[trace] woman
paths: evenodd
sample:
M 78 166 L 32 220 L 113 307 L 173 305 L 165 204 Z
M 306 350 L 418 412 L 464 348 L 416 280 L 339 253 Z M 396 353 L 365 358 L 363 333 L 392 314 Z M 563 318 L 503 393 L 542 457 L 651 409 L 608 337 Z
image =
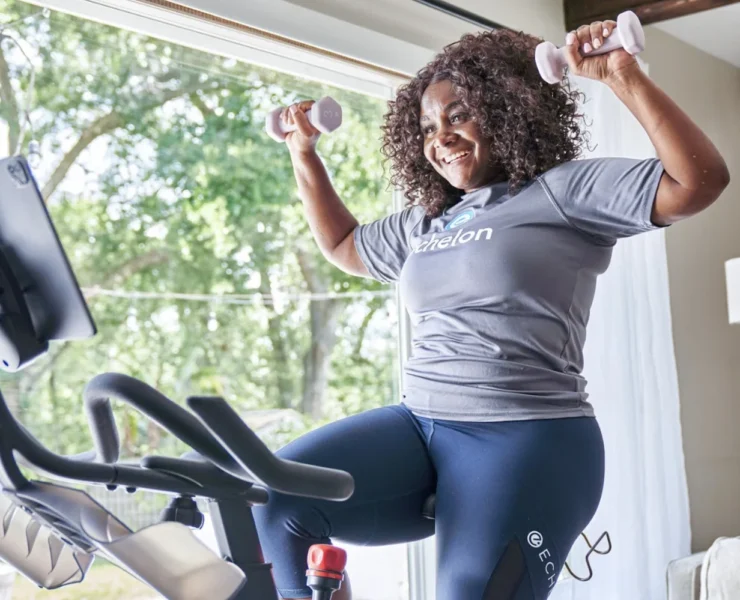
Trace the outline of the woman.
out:
M 308 598 L 304 566 L 309 545 L 341 540 L 357 544 L 391 544 L 438 535 L 438 599 L 545 599 L 552 590 L 572 544 L 594 515 L 601 496 L 604 474 L 603 444 L 581 373 L 585 330 L 597 276 L 606 270 L 617 239 L 672 224 L 712 205 L 730 181 L 726 164 L 707 136 L 640 69 L 634 57 L 622 50 L 590 57 L 617 24 L 609 20 L 585 26 L 566 37 L 569 72 L 606 83 L 643 125 L 657 151 L 658 159 L 577 159 L 582 141 L 575 93 L 566 84 L 551 87 L 542 81 L 534 64 L 535 37 L 506 31 L 468 35 L 446 49 L 399 92 L 385 119 L 383 151 L 392 163 L 392 182 L 404 189 L 410 204 L 403 212 L 360 226 L 336 194 L 315 150 L 318 133 L 304 116 L 312 102 L 298 103 L 282 114 L 299 129 L 286 138 L 309 225 L 326 259 L 348 273 L 387 282 L 398 281 L 413 324 L 413 351 L 405 371 L 403 403 L 344 419 L 306 435 L 280 451 L 284 458 L 346 470 L 356 477 L 356 493 L 347 503 L 330 503 L 273 494 L 268 505 L 254 511 L 267 560 L 273 561 L 276 580 L 283 598 Z M 423 501 L 436 491 L 436 525 L 422 516 Z M 352 597 L 347 582 L 336 600 Z

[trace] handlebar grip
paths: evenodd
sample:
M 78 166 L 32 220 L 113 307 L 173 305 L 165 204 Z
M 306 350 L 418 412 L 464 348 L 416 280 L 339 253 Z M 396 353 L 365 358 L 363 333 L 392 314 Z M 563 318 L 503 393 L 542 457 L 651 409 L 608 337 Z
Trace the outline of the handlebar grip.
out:
M 330 500 L 345 500 L 351 496 L 354 491 L 354 480 L 350 474 L 343 471 L 299 463 L 278 458 L 246 424 L 226 401 L 219 397 L 192 397 L 187 399 L 188 406 L 195 412 L 212 435 L 216 437 L 249 476 L 251 480 L 271 489 L 288 494 Z
M 83 393 L 85 409 L 91 429 L 98 461 L 113 463 L 117 461 L 119 454 L 119 440 L 115 419 L 110 401 L 111 396 L 131 405 L 189 446 L 228 472 L 241 474 L 241 469 L 231 456 L 209 432 L 196 417 L 152 387 L 132 377 L 115 373 L 106 373 L 93 378 L 87 385 Z
M 92 393 L 90 382 L 83 392 L 85 413 L 89 424 L 95 450 L 95 459 L 100 462 L 111 464 L 118 462 L 120 450 L 120 441 L 111 404 L 107 397 L 102 397 Z

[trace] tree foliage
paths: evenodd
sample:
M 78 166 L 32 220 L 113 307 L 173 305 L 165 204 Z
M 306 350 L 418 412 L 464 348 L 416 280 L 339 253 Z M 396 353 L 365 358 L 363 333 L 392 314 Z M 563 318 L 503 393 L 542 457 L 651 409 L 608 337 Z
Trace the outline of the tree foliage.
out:
M 35 171 L 56 227 L 90 305 L 100 333 L 89 341 L 55 346 L 49 355 L 18 376 L 2 375 L 1 390 L 30 429 L 54 450 L 69 454 L 91 447 L 81 404 L 82 388 L 93 375 L 108 371 L 124 372 L 148 383 L 180 403 L 190 394 L 223 395 L 274 447 L 319 424 L 396 400 L 396 304 L 389 288 L 343 274 L 323 260 L 305 224 L 287 150 L 263 133 L 267 111 L 300 98 L 335 97 L 345 109 L 343 127 L 320 141 L 319 148 L 337 190 L 361 223 L 390 211 L 391 197 L 379 152 L 379 126 L 386 107 L 381 100 L 55 12 L 41 14 L 38 8 L 13 0 L 0 0 L 3 27 L 0 33 L 0 118 L 7 123 L 8 148 L 27 154 L 38 141 L 41 160 Z M 182 450 L 166 434 L 123 405 L 115 405 L 125 455 Z

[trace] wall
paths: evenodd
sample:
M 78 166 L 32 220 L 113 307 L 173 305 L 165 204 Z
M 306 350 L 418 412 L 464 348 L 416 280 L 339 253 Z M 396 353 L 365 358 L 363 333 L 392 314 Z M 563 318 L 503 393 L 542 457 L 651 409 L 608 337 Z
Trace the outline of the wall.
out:
M 649 28 L 645 55 L 653 80 L 674 99 L 711 138 L 728 163 L 733 180 L 719 201 L 702 214 L 672 227 L 667 234 L 671 306 L 681 402 L 684 447 L 690 498 L 694 550 L 706 549 L 716 537 L 740 535 L 740 361 L 740 326 L 729 326 L 724 275 L 724 260 L 740 256 L 740 69 L 704 53 L 654 28 Z

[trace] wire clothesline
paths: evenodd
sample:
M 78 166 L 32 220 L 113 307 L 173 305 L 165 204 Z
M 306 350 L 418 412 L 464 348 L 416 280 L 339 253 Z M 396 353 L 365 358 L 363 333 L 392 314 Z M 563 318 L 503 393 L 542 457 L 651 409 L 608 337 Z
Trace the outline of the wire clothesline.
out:
M 146 292 L 108 289 L 96 287 L 83 287 L 82 290 L 87 299 L 97 296 L 103 296 L 135 300 L 173 300 L 230 304 L 252 304 L 255 299 L 270 301 L 280 301 L 308 299 L 313 301 L 349 298 L 362 298 L 369 299 L 377 297 L 392 297 L 396 293 L 391 290 L 370 290 L 343 292 L 329 292 L 319 293 L 303 292 L 263 294 L 259 292 L 244 294 L 202 294 L 167 292 Z

